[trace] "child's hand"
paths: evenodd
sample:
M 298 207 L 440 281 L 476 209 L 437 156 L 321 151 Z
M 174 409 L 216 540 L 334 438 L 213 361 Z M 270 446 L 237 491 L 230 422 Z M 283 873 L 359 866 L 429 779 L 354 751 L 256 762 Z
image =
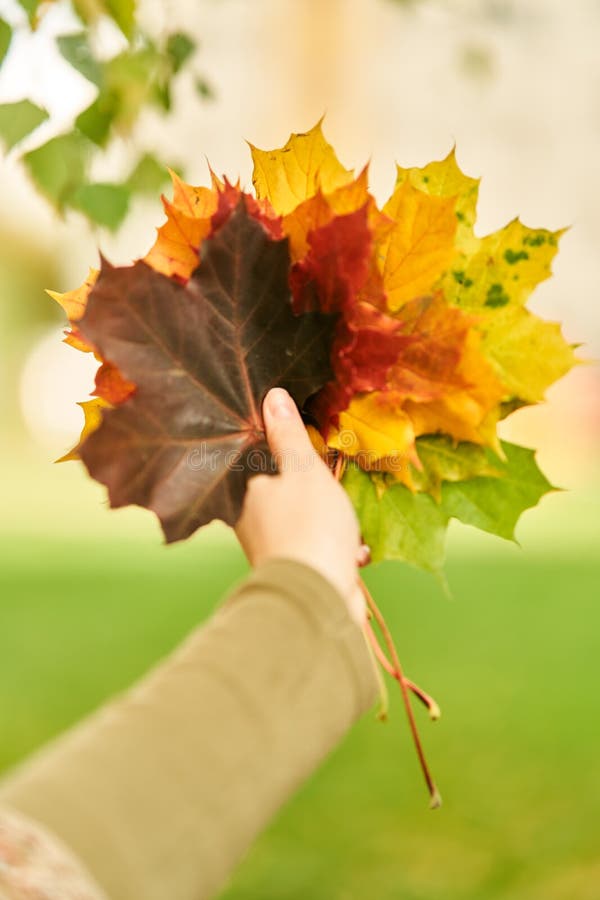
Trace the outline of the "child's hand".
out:
M 257 565 L 271 558 L 289 558 L 305 563 L 318 571 L 334 585 L 346 601 L 353 618 L 362 625 L 365 619 L 365 602 L 359 587 L 357 562 L 361 554 L 359 526 L 350 500 L 327 466 L 315 451 L 293 400 L 285 390 L 276 387 L 268 393 L 263 404 L 263 414 L 268 442 L 281 474 L 273 476 L 257 475 L 249 480 L 241 517 L 236 526 L 237 536 L 251 564 Z

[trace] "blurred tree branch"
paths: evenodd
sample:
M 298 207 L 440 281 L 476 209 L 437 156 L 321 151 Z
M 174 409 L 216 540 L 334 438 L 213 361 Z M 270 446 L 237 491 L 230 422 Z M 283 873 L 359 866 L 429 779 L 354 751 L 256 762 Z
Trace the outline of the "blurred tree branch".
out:
M 94 182 L 90 174 L 93 161 L 110 148 L 114 141 L 131 134 L 143 111 L 151 108 L 168 117 L 173 107 L 172 90 L 174 82 L 184 70 L 191 68 L 197 48 L 194 39 L 184 32 L 178 31 L 156 37 L 141 28 L 137 22 L 135 0 L 71 0 L 72 9 L 81 25 L 78 31 L 58 35 L 55 42 L 64 60 L 77 72 L 98 89 L 95 98 L 75 119 L 71 129 L 52 138 L 29 152 L 19 154 L 19 145 L 48 117 L 48 113 L 26 97 L 16 102 L 0 104 L 0 144 L 20 157 L 34 184 L 59 213 L 74 209 L 96 224 L 116 231 L 127 214 L 131 196 L 140 193 L 156 193 L 168 178 L 166 167 L 151 153 L 139 148 L 130 173 L 118 181 Z M 20 29 L 36 29 L 57 0 L 17 0 L 27 15 L 27 24 L 12 25 L 0 18 L 0 69 L 7 63 L 16 32 Z M 108 20 L 118 27 L 126 42 L 126 47 L 107 60 L 95 52 L 97 30 Z M 213 97 L 211 85 L 201 73 L 191 71 L 198 97 L 205 100 Z

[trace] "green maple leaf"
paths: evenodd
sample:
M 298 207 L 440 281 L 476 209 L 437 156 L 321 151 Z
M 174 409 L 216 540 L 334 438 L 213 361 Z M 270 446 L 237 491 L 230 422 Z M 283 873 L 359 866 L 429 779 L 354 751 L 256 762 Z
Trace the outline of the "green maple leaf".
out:
M 448 518 L 442 509 L 430 495 L 422 493 L 413 493 L 402 484 L 386 485 L 384 477 L 377 473 L 369 473 L 350 463 L 343 477 L 342 483 L 352 501 L 359 519 L 363 538 L 370 548 L 372 561 L 376 562 L 388 559 L 402 560 L 432 572 L 440 572 L 444 561 L 444 539 Z
M 499 477 L 502 473 L 497 458 L 492 452 L 478 444 L 467 442 L 457 443 L 445 435 L 427 435 L 417 439 L 416 446 L 422 469 L 418 470 L 412 466 L 411 474 L 414 487 L 419 491 L 429 492 L 437 501 L 441 500 L 441 487 L 444 482 L 461 482 L 477 476 Z
M 478 477 L 460 482 L 442 484 L 441 507 L 448 516 L 506 539 L 515 540 L 514 530 L 521 513 L 537 504 L 543 495 L 555 489 L 543 474 L 535 462 L 535 451 L 506 442 L 501 442 L 507 460 L 499 465 L 502 474 L 500 478 Z
M 444 560 L 444 539 L 449 520 L 453 518 L 506 539 L 513 540 L 515 526 L 523 511 L 536 505 L 546 493 L 555 490 L 537 466 L 534 451 L 503 441 L 504 462 L 487 454 L 488 465 L 493 465 L 496 475 L 481 475 L 456 481 L 444 480 L 441 486 L 441 497 L 439 503 L 428 494 L 412 492 L 401 483 L 390 485 L 386 476 L 376 472 L 367 472 L 354 465 L 348 465 L 342 482 L 352 501 L 360 522 L 363 538 L 370 547 L 372 560 L 399 559 L 434 573 L 440 573 Z M 471 447 L 467 444 L 467 454 L 471 455 Z

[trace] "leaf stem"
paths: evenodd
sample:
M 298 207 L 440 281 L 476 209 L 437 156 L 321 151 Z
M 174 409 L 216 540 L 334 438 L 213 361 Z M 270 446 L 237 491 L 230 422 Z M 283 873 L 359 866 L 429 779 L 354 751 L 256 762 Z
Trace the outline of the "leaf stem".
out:
M 374 675 L 377 682 L 379 693 L 379 709 L 377 713 L 377 719 L 382 722 L 387 722 L 389 711 L 389 695 L 385 681 L 382 672 L 383 665 L 378 665 L 381 661 L 377 651 L 379 648 L 376 637 L 372 629 L 369 631 L 370 624 L 367 622 L 363 632 L 365 639 L 367 649 L 372 663 Z M 372 633 L 374 641 L 370 638 Z
M 379 644 L 377 636 L 371 624 L 368 620 L 365 626 L 365 633 L 376 657 L 382 667 L 389 675 L 399 681 L 401 676 L 400 676 Z M 441 717 L 441 710 L 435 699 L 425 692 L 421 687 L 405 676 L 404 680 L 408 689 L 427 707 L 431 719 L 435 721 Z
M 391 666 L 393 670 L 393 676 L 399 683 L 408 720 L 414 744 L 422 771 L 430 796 L 430 802 L 431 808 L 438 808 L 441 804 L 441 797 L 429 769 L 420 738 L 409 695 L 409 686 L 403 672 L 393 639 L 382 614 L 364 582 L 360 578 L 359 585 L 367 603 L 368 608 L 372 614 L 381 632 L 391 658 Z M 386 663 L 383 667 L 387 668 L 389 661 L 385 656 Z

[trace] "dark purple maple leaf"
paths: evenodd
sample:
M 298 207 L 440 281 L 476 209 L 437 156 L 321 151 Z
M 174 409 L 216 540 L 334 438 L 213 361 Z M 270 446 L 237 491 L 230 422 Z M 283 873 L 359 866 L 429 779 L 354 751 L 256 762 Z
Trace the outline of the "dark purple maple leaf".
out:
M 121 406 L 104 411 L 102 426 L 85 440 L 79 453 L 90 474 L 108 488 L 111 507 L 136 504 L 156 512 L 168 542 L 184 538 L 215 517 L 234 525 L 239 516 L 248 479 L 258 471 L 275 472 L 266 442 L 261 412 L 262 398 L 273 385 L 286 388 L 299 406 L 332 377 L 330 359 L 334 317 L 315 312 L 293 315 L 288 280 L 290 262 L 287 241 L 273 241 L 259 222 L 249 214 L 242 200 L 223 226 L 201 246 L 201 264 L 184 287 L 140 261 L 129 267 L 114 268 L 105 262 L 79 325 L 84 336 L 137 387 L 134 395 Z

